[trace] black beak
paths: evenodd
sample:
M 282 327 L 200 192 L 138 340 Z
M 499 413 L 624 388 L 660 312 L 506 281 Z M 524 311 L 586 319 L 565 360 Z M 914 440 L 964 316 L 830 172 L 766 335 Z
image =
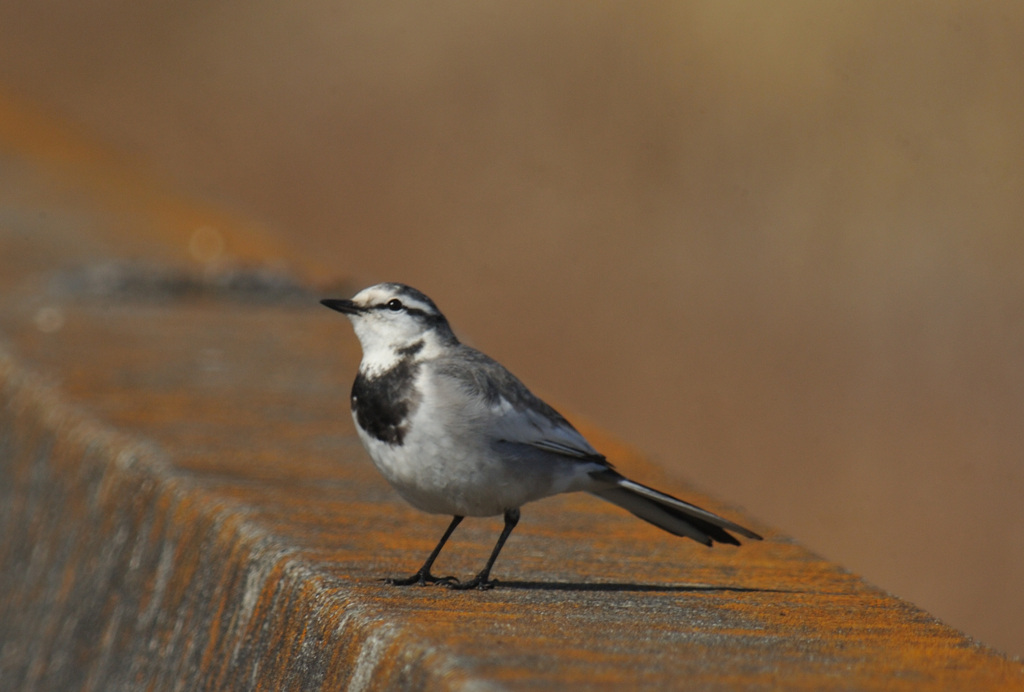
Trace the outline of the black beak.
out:
M 365 310 L 349 300 L 341 299 L 324 299 L 319 302 L 329 308 L 345 314 L 353 315 L 358 314 Z

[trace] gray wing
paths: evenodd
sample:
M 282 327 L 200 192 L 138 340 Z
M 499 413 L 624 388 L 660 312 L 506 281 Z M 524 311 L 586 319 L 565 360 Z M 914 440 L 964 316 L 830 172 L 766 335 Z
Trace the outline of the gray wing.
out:
M 437 370 L 440 375 L 452 380 L 481 406 L 485 407 L 493 420 L 493 429 L 500 442 L 515 445 L 520 444 L 565 457 L 570 457 L 610 467 L 609 462 L 587 442 L 585 438 L 558 412 L 531 392 L 519 379 L 499 363 L 481 352 L 460 344 L 458 353 L 437 362 Z
M 518 455 L 568 463 L 573 472 L 562 479 L 562 485 L 556 492 L 571 490 L 586 490 L 629 511 L 638 517 L 673 534 L 688 537 L 710 546 L 714 541 L 739 545 L 739 541 L 728 532 L 732 531 L 753 539 L 761 539 L 758 534 L 711 512 L 623 477 L 556 411 L 529 391 L 519 380 L 500 364 L 476 350 L 460 345 L 457 355 L 437 362 L 439 375 L 452 381 L 468 396 L 469 408 L 490 419 L 491 430 L 500 445 Z

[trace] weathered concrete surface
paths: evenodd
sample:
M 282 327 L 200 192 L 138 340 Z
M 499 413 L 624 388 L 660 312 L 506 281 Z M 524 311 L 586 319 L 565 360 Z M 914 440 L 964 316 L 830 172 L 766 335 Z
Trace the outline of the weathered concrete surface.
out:
M 2 689 L 386 689 L 592 688 L 1021 689 L 1024 665 L 1011 661 L 720 504 L 682 487 L 666 488 L 760 528 L 768 538 L 760 544 L 710 550 L 672 538 L 591 497 L 563 497 L 528 506 L 494 571 L 502 586 L 479 594 L 385 587 L 379 577 L 415 569 L 448 520 L 422 515 L 402 504 L 372 469 L 353 434 L 347 411 L 347 388 L 358 359 L 358 347 L 347 325 L 285 279 L 199 267 L 184 261 L 195 230 L 166 217 L 168 205 L 112 204 L 89 178 L 92 160 L 44 164 L 12 145 L 0 148 L 0 683 Z M 466 521 L 439 562 L 438 571 L 466 576 L 476 572 L 498 533 L 499 521 Z M 627 473 L 663 485 L 658 470 L 597 430 L 584 432 Z M 231 243 L 249 262 L 274 259 L 272 251 L 239 231 Z

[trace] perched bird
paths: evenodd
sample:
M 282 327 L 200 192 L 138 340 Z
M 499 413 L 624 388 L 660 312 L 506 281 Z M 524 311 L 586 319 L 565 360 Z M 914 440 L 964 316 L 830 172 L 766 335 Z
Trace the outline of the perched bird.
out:
M 714 541 L 740 545 L 730 531 L 752 539 L 762 538 L 754 532 L 706 510 L 625 478 L 564 418 L 494 359 L 460 342 L 432 300 L 418 290 L 400 283 L 382 283 L 362 290 L 351 299 L 324 299 L 321 304 L 347 315 L 362 346 L 363 357 L 351 391 L 351 409 L 359 437 L 379 471 L 406 501 L 422 511 L 454 517 L 421 569 L 407 578 L 385 580 L 394 585 L 438 583 L 454 589 L 491 588 L 490 572 L 504 544 L 518 522 L 522 505 L 559 493 L 585 491 L 621 507 L 661 529 L 711 546 Z M 504 515 L 504 528 L 483 570 L 468 582 L 431 574 L 432 564 L 463 517 Z

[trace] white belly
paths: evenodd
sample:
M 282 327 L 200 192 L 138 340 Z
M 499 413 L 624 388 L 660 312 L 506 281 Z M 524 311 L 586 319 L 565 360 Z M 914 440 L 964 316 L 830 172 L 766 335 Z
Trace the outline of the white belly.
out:
M 465 516 L 485 516 L 498 515 L 508 509 L 520 506 L 526 501 L 502 471 L 502 462 L 486 450 L 472 449 L 457 443 L 448 435 L 423 435 L 411 430 L 401 446 L 388 444 L 372 438 L 360 431 L 360 436 L 375 465 L 385 478 L 408 503 L 425 512 Z

